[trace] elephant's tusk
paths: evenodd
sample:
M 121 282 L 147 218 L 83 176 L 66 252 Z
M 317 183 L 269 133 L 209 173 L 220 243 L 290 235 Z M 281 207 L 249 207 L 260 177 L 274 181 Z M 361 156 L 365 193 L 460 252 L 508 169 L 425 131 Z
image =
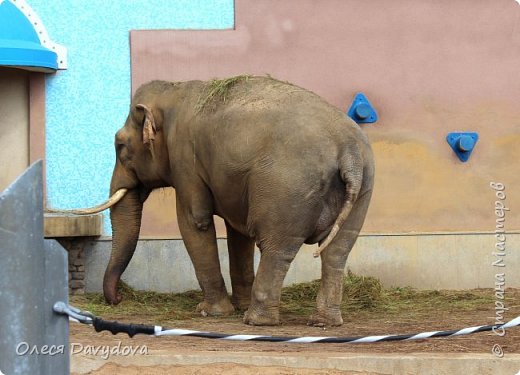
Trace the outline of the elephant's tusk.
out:
M 86 215 L 95 214 L 103 211 L 111 207 L 117 203 L 123 198 L 126 193 L 128 189 L 124 188 L 121 188 L 114 193 L 108 200 L 103 203 L 93 207 L 80 209 L 48 209 L 50 208 L 45 209 L 45 213 L 59 213 L 63 214 Z

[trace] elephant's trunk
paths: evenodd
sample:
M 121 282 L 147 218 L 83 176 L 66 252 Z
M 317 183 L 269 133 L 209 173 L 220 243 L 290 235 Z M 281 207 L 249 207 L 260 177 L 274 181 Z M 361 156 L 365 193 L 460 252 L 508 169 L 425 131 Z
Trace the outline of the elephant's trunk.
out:
M 137 243 L 140 229 L 143 205 L 138 189 L 134 188 L 129 190 L 121 201 L 117 204 L 111 207 L 110 214 L 113 234 L 112 249 L 110 260 L 105 272 L 103 283 L 104 296 L 108 303 L 113 304 L 118 304 L 121 300 L 121 296 L 117 294 L 117 285 L 123 272 L 124 272 L 134 253 Z

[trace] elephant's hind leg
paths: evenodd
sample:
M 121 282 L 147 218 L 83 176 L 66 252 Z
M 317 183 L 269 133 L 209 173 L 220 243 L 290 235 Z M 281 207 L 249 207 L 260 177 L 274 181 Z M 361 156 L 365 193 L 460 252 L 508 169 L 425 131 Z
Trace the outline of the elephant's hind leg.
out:
M 252 325 L 275 325 L 279 324 L 279 307 L 282 287 L 284 279 L 291 263 L 299 249 L 303 243 L 303 239 L 299 240 L 287 241 L 265 241 L 259 245 L 262 254 L 253 286 L 251 297 L 251 304 L 244 316 L 244 323 Z
M 315 312 L 310 318 L 308 324 L 315 326 L 338 326 L 343 324 L 340 307 L 342 301 L 344 273 L 347 258 L 351 250 L 357 239 L 360 230 L 363 224 L 370 201 L 371 191 L 368 191 L 359 197 L 355 203 L 347 219 L 339 230 L 336 236 L 326 249 L 321 253 L 322 269 L 322 275 L 320 287 L 317 298 L 317 307 Z
M 245 310 L 250 306 L 251 291 L 254 280 L 254 239 L 245 236 L 235 230 L 226 222 L 227 235 L 227 239 L 229 258 L 230 275 L 232 288 L 232 297 L 231 301 L 235 308 L 241 310 Z

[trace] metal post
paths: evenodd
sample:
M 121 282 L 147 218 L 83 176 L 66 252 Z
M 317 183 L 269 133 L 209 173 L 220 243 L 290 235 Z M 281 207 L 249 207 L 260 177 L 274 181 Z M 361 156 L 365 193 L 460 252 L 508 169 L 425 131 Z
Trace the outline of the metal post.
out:
M 43 226 L 42 165 L 40 160 L 34 164 L 0 195 L 0 371 L 7 375 L 28 374 L 69 374 L 68 318 L 53 313 L 52 306 L 57 301 L 68 302 L 68 278 L 67 253 L 56 241 L 44 241 Z

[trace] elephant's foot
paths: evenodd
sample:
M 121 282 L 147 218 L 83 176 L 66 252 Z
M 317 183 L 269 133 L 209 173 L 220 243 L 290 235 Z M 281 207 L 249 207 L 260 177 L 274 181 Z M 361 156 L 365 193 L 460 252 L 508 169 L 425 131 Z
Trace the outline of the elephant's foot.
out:
M 307 324 L 310 326 L 320 327 L 331 326 L 340 326 L 344 323 L 339 308 L 318 308 L 315 313 L 311 315 L 309 319 Z
M 243 322 L 246 324 L 257 326 L 271 326 L 280 325 L 278 308 L 264 309 L 253 308 L 251 305 L 244 315 Z
M 202 316 L 223 316 L 232 314 L 235 310 L 233 306 L 229 300 L 229 298 L 225 298 L 216 303 L 210 303 L 205 300 L 201 302 L 197 305 L 196 311 L 201 313 Z
M 236 310 L 241 311 L 245 311 L 249 308 L 250 304 L 250 299 L 249 295 L 247 298 L 242 297 L 238 297 L 233 295 L 231 299 L 231 301 Z

